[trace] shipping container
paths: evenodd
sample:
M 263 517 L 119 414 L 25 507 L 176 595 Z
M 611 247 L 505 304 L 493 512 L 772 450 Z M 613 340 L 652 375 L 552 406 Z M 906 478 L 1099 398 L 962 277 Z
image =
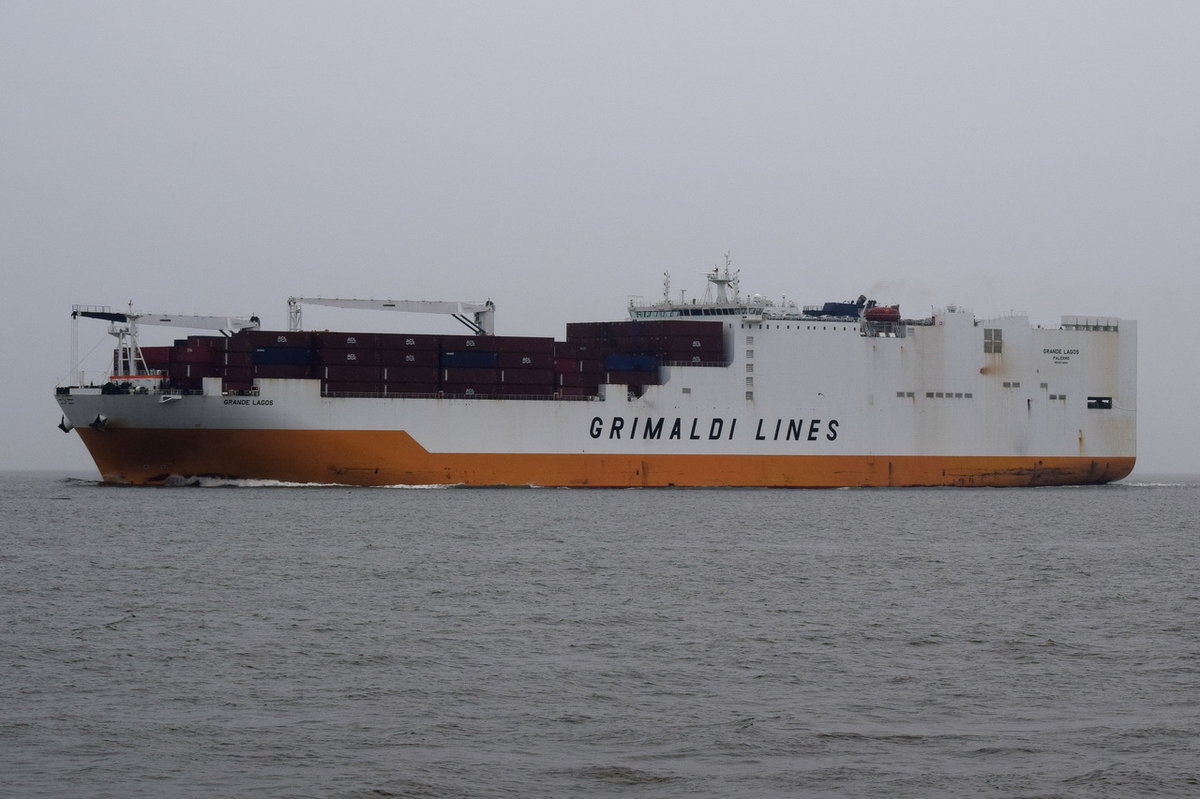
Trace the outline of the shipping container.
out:
M 153 347 L 141 347 L 142 356 L 148 369 L 157 371 L 168 369 L 172 359 L 174 348 L 169 346 L 155 346 Z
M 219 355 L 224 355 L 210 347 L 203 347 L 183 346 L 170 348 L 172 363 L 219 363 Z M 150 348 L 142 348 L 143 355 Z
M 496 336 L 476 336 L 442 335 L 440 339 L 440 346 L 443 353 L 455 351 L 497 352 Z
M 378 334 L 378 347 L 382 350 L 419 351 L 437 351 L 441 349 L 440 337 L 436 335 L 402 334 Z
M 497 383 L 499 379 L 499 370 L 494 368 L 447 368 L 442 371 L 442 383 Z
M 253 353 L 251 349 L 244 351 L 227 351 L 218 357 L 218 362 L 227 367 L 249 367 L 253 365 Z
M 464 396 L 487 397 L 495 395 L 497 388 L 497 384 L 493 383 L 479 382 L 462 382 L 458 383 L 443 383 L 440 390 L 444 395 L 457 396 Z
M 578 347 L 575 342 L 567 341 L 554 341 L 554 355 L 556 359 L 574 359 L 579 357 Z
M 500 382 L 506 384 L 531 385 L 543 384 L 549 386 L 553 386 L 555 382 L 555 372 L 550 369 L 502 369 L 501 373 Z
M 495 388 L 496 396 L 510 397 L 550 397 L 556 392 L 556 387 L 551 384 L 501 384 Z
M 310 365 L 312 361 L 312 350 L 304 347 L 295 347 L 280 346 L 276 347 L 256 347 L 252 352 L 251 356 L 252 364 L 256 366 L 261 365 Z
M 603 374 L 589 374 L 574 372 L 576 373 L 562 373 L 557 375 L 557 384 L 564 387 L 579 387 L 590 386 L 594 387 L 603 381 Z
M 226 366 L 218 369 L 219 373 L 223 375 L 227 381 L 233 381 L 241 383 L 251 383 L 253 378 L 253 367 L 248 366 Z
M 492 368 L 498 365 L 498 354 L 490 351 L 462 350 L 442 351 L 440 358 L 440 365 L 449 368 Z
M 400 367 L 390 366 L 383 368 L 383 379 L 390 384 L 427 383 L 437 385 L 442 371 L 436 367 Z
M 331 364 L 316 367 L 317 376 L 329 381 L 340 382 L 382 382 L 382 368 L 378 366 L 350 364 Z
M 500 351 L 497 364 L 502 368 L 554 369 L 554 357 L 552 352 L 508 352 Z
M 288 378 L 292 379 L 309 378 L 313 377 L 313 368 L 306 364 L 262 364 L 253 366 L 253 377 L 270 378 Z
M 554 362 L 554 371 L 561 373 L 580 372 L 580 363 L 578 359 L 570 358 L 556 358 Z
M 658 358 L 652 355 L 620 354 L 615 354 L 604 357 L 604 368 L 606 372 L 623 372 L 630 371 L 657 372 L 658 366 Z
M 503 353 L 520 353 L 553 356 L 555 343 L 552 337 L 531 337 L 499 336 L 495 338 L 497 352 Z
M 322 380 L 321 385 L 322 394 L 354 394 L 378 396 L 383 396 L 385 387 L 381 381 L 327 380 Z
M 171 364 L 169 368 L 168 373 L 171 378 L 198 378 L 212 376 L 218 376 L 221 370 L 214 364 L 203 364 L 181 363 L 177 362 Z
M 599 392 L 599 388 L 597 384 L 590 384 L 592 385 L 578 387 L 570 386 L 563 386 L 558 389 L 557 394 L 562 397 L 590 397 L 597 396 Z
M 250 348 L 265 347 L 294 347 L 311 348 L 313 344 L 313 334 L 308 331 L 285 331 L 243 330 L 230 339 L 237 338 L 243 338 L 250 343 Z
M 431 382 L 396 382 L 389 379 L 385 384 L 385 393 L 390 396 L 397 395 L 436 395 L 440 389 L 439 383 L 435 381 Z
M 436 349 L 417 350 L 387 349 L 378 349 L 379 363 L 384 366 L 421 367 L 431 367 L 436 369 L 440 364 L 440 356 Z
M 315 360 L 318 365 L 352 364 L 365 365 L 380 365 L 380 355 L 378 349 L 323 348 L 315 351 Z
M 313 332 L 313 346 L 322 349 L 352 350 L 359 349 L 375 349 L 379 347 L 379 335 L 374 333 L 348 333 L 324 331 Z

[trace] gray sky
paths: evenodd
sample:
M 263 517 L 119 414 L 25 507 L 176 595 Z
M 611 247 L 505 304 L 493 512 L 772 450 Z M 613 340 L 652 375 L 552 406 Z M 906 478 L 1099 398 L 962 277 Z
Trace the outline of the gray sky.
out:
M 71 304 L 126 305 L 151 312 L 258 314 L 269 327 L 284 328 L 288 295 L 495 300 L 499 333 L 561 336 L 566 321 L 621 318 L 629 294 L 659 296 L 664 269 L 677 289 L 703 290 L 703 274 L 731 251 L 745 290 L 812 304 L 867 293 L 916 317 L 951 301 L 986 315 L 1026 311 L 1035 323 L 1056 324 L 1064 312 L 1139 319 L 1139 473 L 1199 472 L 1200 416 L 1190 402 L 1200 394 L 1193 302 L 1200 289 L 1200 2 L 521 2 L 0 2 L 0 255 L 10 332 L 2 346 L 9 389 L 0 395 L 0 468 L 67 468 L 89 477 L 95 472 L 78 438 L 58 432 L 53 386 L 68 376 Z M 429 320 L 313 309 L 305 312 L 308 326 L 429 330 Z M 112 349 L 101 323 L 81 327 L 81 347 Z M 176 332 L 147 329 L 144 343 L 166 343 Z

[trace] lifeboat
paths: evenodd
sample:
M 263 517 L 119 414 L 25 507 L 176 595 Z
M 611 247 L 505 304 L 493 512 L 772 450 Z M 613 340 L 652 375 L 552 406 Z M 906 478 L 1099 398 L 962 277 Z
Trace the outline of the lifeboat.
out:
M 901 318 L 898 304 L 890 306 L 877 306 L 867 309 L 864 314 L 864 318 L 868 321 L 875 322 L 898 322 Z

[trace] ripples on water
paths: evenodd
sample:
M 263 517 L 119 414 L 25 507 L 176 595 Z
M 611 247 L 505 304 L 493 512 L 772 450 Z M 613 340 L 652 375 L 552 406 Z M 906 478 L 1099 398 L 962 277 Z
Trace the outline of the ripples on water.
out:
M 1200 794 L 1200 599 L 1196 520 L 1200 481 L 1164 480 L 1094 488 L 1006 490 L 409 490 L 255 486 L 158 489 L 115 488 L 40 474 L 1 474 L 4 677 L 0 701 L 0 794 L 28 797 L 356 797 L 1189 796 Z

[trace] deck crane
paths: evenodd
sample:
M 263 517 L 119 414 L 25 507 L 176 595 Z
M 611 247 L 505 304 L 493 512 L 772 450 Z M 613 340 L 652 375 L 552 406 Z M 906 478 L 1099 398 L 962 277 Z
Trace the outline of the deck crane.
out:
M 125 379 L 148 376 L 149 372 L 138 343 L 138 325 L 168 326 L 207 330 L 216 330 L 227 336 L 236 331 L 259 327 L 260 321 L 256 316 L 243 317 L 159 314 L 132 311 L 132 301 L 128 312 L 115 312 L 108 306 L 73 305 L 72 310 L 73 327 L 72 334 L 72 371 L 78 371 L 78 319 L 82 317 L 110 321 L 109 333 L 118 339 L 117 354 L 114 365 L 113 379 Z
M 397 311 L 402 312 L 440 314 L 449 315 L 466 326 L 476 335 L 493 335 L 495 306 L 490 300 L 483 302 L 404 300 L 347 299 L 328 298 L 290 297 L 288 301 L 289 331 L 301 331 L 301 304 L 307 304 L 352 309 Z

